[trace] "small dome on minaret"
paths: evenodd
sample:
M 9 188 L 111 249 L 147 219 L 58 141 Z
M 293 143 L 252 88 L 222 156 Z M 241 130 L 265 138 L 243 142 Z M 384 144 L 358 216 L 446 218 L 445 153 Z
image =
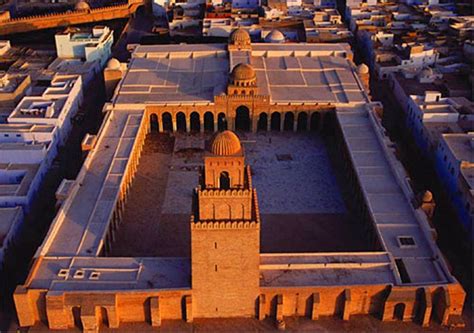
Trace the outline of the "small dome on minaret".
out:
M 229 37 L 229 48 L 238 49 L 236 50 L 246 49 L 250 49 L 251 47 L 251 39 L 249 34 L 246 30 L 242 28 L 239 28 L 233 31 L 232 31 Z
M 211 144 L 210 149 L 211 153 L 215 155 L 222 156 L 228 156 L 237 154 L 241 152 L 242 148 L 240 140 L 236 134 L 230 130 L 226 130 L 217 134 L 214 138 Z
M 256 81 L 256 75 L 255 71 L 252 66 L 248 64 L 240 63 L 233 68 L 230 79 L 231 79 L 231 83 L 237 86 L 250 86 L 255 85 Z

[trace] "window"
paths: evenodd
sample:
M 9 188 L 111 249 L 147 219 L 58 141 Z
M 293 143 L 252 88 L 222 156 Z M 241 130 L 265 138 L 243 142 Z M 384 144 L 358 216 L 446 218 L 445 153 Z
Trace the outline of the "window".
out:
M 400 236 L 396 239 L 398 239 L 398 241 L 400 248 L 411 248 L 416 247 L 416 244 L 414 238 L 410 236 Z
M 84 271 L 82 270 L 77 270 L 74 275 L 74 279 L 80 279 L 84 278 Z
M 98 280 L 100 276 L 100 272 L 94 272 L 96 271 L 92 272 L 91 273 L 89 277 L 90 280 Z
M 58 273 L 58 277 L 61 277 L 67 279 L 67 278 L 69 274 L 69 269 L 60 269 L 60 271 Z

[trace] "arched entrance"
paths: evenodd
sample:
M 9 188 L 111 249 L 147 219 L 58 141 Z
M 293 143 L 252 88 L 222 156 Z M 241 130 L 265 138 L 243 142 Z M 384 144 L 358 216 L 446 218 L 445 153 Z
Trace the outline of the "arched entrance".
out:
M 200 130 L 200 115 L 196 112 L 192 112 L 190 118 L 190 127 L 191 131 L 195 132 L 199 132 Z
M 219 180 L 219 185 L 220 189 L 221 189 L 225 190 L 230 189 L 230 178 L 228 172 L 224 172 L 226 171 L 222 172 L 221 172 Z
M 166 131 L 172 132 L 173 131 L 172 118 L 171 114 L 167 112 L 165 112 L 162 116 L 163 130 Z
M 72 313 L 74 322 L 74 326 L 82 330 L 83 328 L 81 317 L 81 309 L 79 306 L 76 306 L 72 307 Z
M 206 112 L 204 115 L 204 130 L 208 132 L 213 132 L 214 130 L 214 116 L 212 112 Z
M 159 131 L 158 120 L 158 116 L 155 114 L 151 114 L 150 117 L 150 131 L 153 132 L 157 132 Z
M 297 130 L 300 131 L 306 131 L 307 129 L 307 121 L 308 117 L 306 113 L 305 112 L 301 112 L 298 114 L 297 125 Z
M 245 131 L 249 131 L 250 129 L 250 118 L 249 109 L 245 106 L 239 106 L 236 111 L 235 128 L 236 130 Z
M 257 127 L 257 130 L 260 131 L 266 131 L 267 129 L 268 117 L 266 113 L 261 113 L 259 116 Z
M 285 113 L 284 124 L 284 130 L 287 131 L 293 131 L 294 118 L 294 114 L 291 112 L 287 112 Z
M 100 310 L 99 315 L 100 313 L 99 323 L 105 327 L 109 327 L 109 324 L 107 310 L 105 307 L 100 307 Z
M 227 122 L 226 117 L 224 113 L 219 113 L 218 116 L 218 130 L 221 131 L 227 130 Z
M 404 316 L 405 308 L 406 307 L 404 303 L 397 303 L 394 308 L 393 319 L 402 321 Z
M 186 118 L 184 113 L 183 112 L 179 112 L 176 116 L 177 127 L 177 131 L 182 132 L 186 132 Z
M 311 131 L 317 131 L 319 130 L 320 118 L 320 114 L 317 112 L 311 113 L 310 126 Z
M 280 131 L 280 129 L 281 117 L 279 112 L 275 112 L 271 114 L 271 130 L 274 131 Z

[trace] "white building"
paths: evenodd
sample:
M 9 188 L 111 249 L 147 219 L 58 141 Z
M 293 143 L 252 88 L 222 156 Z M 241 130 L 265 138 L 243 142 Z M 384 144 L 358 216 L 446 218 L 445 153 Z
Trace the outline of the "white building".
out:
M 51 125 L 58 128 L 58 140 L 57 144 L 63 145 L 65 142 L 72 126 L 72 120 L 78 110 L 83 98 L 82 91 L 82 80 L 80 76 L 74 75 L 69 76 L 57 75 L 52 81 L 50 87 L 47 88 L 41 96 L 25 96 L 18 104 L 7 120 L 9 124 L 34 124 Z
M 96 26 L 90 31 L 88 31 L 77 28 L 68 28 L 63 32 L 55 35 L 56 47 L 58 58 L 77 58 L 85 60 L 88 62 L 99 60 L 101 67 L 104 67 L 106 63 L 111 56 L 111 50 L 113 42 L 113 31 L 106 26 Z

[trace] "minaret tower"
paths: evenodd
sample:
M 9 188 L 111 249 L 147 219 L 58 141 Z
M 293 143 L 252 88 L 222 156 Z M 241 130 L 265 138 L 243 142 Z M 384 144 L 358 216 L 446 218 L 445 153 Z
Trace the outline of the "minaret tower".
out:
M 204 170 L 200 186 L 195 190 L 195 199 L 194 212 L 191 218 L 191 240 L 193 307 L 193 317 L 255 317 L 255 306 L 259 291 L 260 218 L 257 201 L 256 190 L 252 188 L 250 169 L 245 163 L 244 150 L 237 135 L 230 131 L 223 131 L 214 137 L 204 158 Z

